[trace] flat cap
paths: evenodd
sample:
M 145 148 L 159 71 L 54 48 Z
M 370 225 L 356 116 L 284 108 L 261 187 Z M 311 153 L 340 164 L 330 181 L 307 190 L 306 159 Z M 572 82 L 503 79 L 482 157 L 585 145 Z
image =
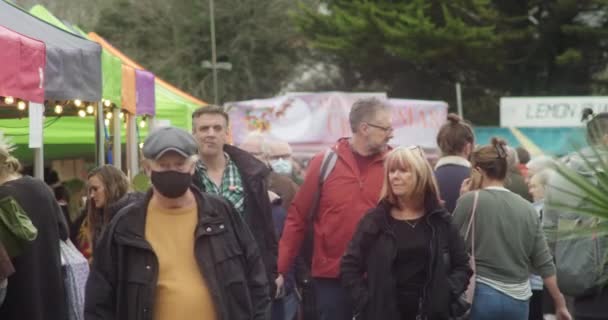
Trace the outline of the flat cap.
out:
M 145 158 L 156 160 L 163 156 L 166 152 L 173 151 L 187 158 L 198 153 L 198 146 L 196 141 L 190 133 L 178 128 L 169 126 L 154 130 L 146 139 L 143 146 L 143 154 Z

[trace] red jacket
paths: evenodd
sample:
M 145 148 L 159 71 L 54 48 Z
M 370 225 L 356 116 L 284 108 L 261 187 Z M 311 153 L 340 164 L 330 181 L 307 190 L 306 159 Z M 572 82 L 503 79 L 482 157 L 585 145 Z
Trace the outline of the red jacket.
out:
M 314 249 L 312 265 L 312 277 L 337 278 L 339 274 L 340 260 L 353 236 L 359 221 L 368 210 L 375 207 L 378 202 L 383 181 L 383 166 L 384 154 L 380 154 L 370 163 L 365 175 L 361 175 L 348 140 L 343 137 L 333 148 L 338 156 L 337 163 L 323 185 L 317 218 L 314 224 Z M 312 204 L 315 191 L 318 185 L 320 168 L 324 153 L 317 154 L 311 161 L 305 179 L 289 209 L 282 236 L 279 243 L 278 271 L 283 274 L 287 272 L 299 252 L 308 227 L 307 218 Z

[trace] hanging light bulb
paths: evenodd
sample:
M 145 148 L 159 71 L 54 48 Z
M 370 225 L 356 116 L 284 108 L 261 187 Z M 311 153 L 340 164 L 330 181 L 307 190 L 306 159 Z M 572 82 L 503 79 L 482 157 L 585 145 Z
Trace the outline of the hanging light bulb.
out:
M 104 106 L 109 107 L 110 107 L 112 103 L 111 102 L 110 100 L 104 100 L 103 102 Z
M 120 119 L 123 119 L 124 117 L 124 113 L 121 111 L 119 114 Z
M 57 104 L 54 109 L 54 112 L 57 114 L 61 114 L 63 111 L 63 106 L 62 106 L 58 104 Z
M 146 123 L 145 119 L 142 119 L 139 124 L 140 126 L 140 128 L 144 128 L 146 127 Z
M 86 107 L 86 112 L 89 114 L 93 114 L 95 109 L 92 105 L 90 105 Z
M 111 112 L 107 112 L 106 115 L 106 119 L 112 119 L 113 115 L 114 114 L 110 111 Z
M 74 105 L 77 107 L 81 107 L 82 103 L 82 101 L 78 99 L 74 100 Z
M 9 105 L 14 103 L 15 99 L 13 97 L 9 96 L 5 97 L 4 100 L 5 104 L 9 104 Z
M 79 116 L 83 118 L 86 117 L 87 113 L 86 114 L 85 110 L 79 110 L 78 113 Z
M 23 111 L 26 109 L 27 105 L 24 101 L 19 101 L 17 105 L 18 110 Z
M 104 122 L 106 127 L 107 127 L 111 124 L 110 123 L 109 119 L 105 119 Z

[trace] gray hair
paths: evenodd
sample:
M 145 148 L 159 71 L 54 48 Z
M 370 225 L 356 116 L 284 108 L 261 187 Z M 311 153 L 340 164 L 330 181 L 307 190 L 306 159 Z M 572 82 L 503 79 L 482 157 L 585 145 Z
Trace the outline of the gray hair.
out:
M 557 164 L 557 161 L 551 157 L 542 155 L 544 156 L 539 156 L 532 159 L 527 163 L 528 173 L 530 177 L 547 169 L 554 169 Z
M 517 167 L 519 163 L 519 158 L 516 149 L 509 146 L 506 147 L 507 155 L 507 168 L 512 169 L 517 168 Z
M 356 133 L 359 125 L 363 122 L 371 120 L 379 111 L 389 110 L 389 106 L 381 100 L 375 97 L 365 98 L 357 100 L 353 105 L 349 114 L 349 120 L 352 132 Z
M 546 168 L 536 172 L 530 176 L 529 174 L 530 180 L 536 180 L 541 186 L 546 187 L 548 183 L 552 176 L 555 172 L 552 168 Z

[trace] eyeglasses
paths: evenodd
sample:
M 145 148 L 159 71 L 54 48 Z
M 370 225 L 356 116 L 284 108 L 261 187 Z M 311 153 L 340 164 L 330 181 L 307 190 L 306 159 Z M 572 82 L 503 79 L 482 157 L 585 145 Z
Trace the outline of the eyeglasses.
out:
M 426 159 L 426 154 L 425 156 L 424 150 L 421 146 L 415 145 L 411 145 L 413 146 L 403 147 L 398 147 L 400 148 L 404 148 L 411 151 L 415 151 L 419 153 L 419 155 Z
M 394 128 L 390 126 L 386 127 L 381 126 L 366 122 L 366 123 L 368 126 L 382 130 L 387 133 L 393 132 L 394 130 Z

